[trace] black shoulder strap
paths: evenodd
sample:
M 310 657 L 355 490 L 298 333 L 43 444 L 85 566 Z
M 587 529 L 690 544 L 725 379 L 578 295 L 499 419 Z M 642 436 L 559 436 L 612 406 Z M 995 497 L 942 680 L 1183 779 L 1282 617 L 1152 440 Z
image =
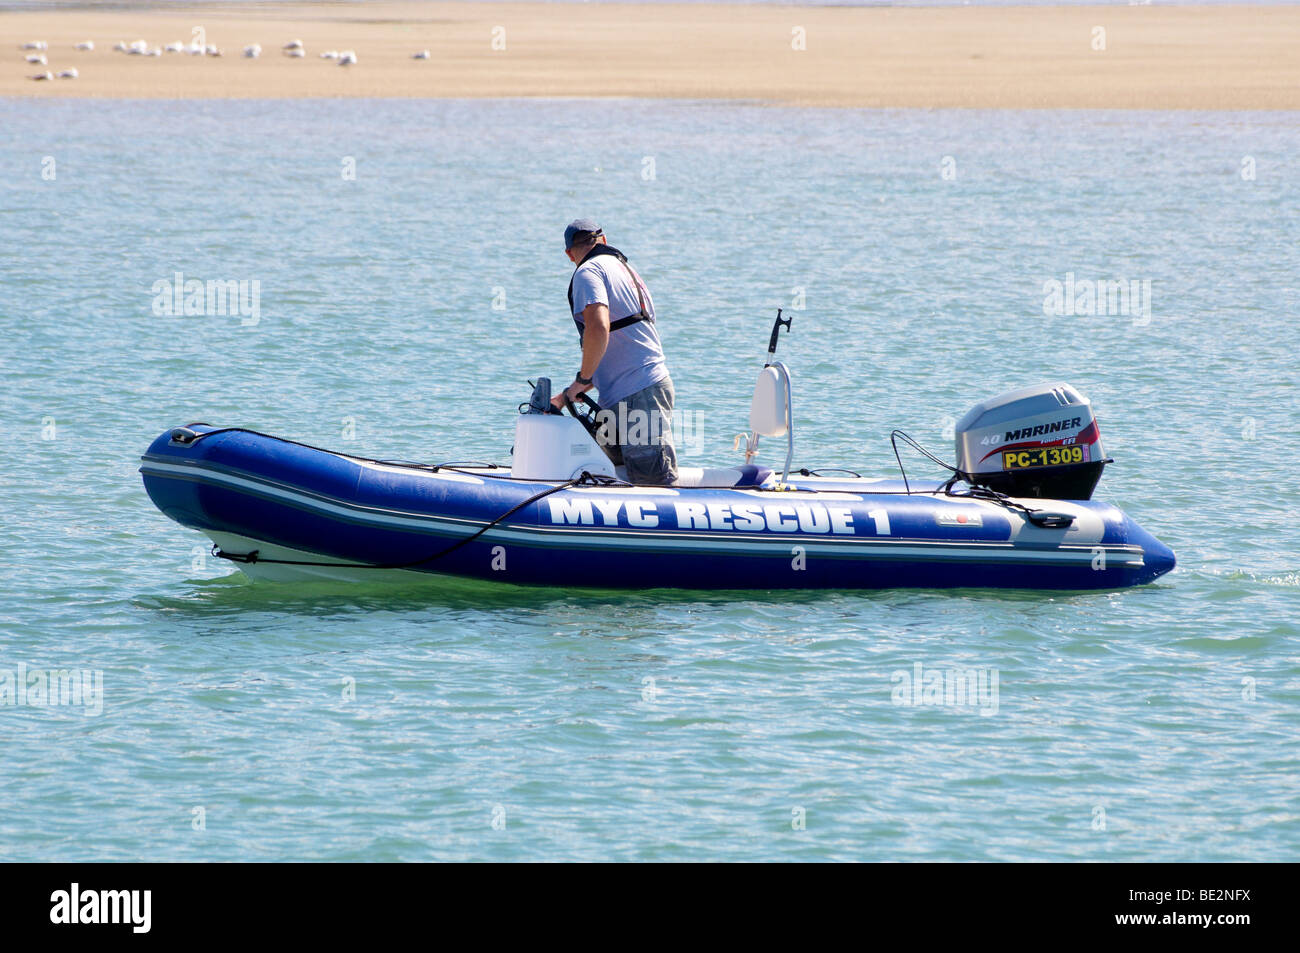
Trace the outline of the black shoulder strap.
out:
M 611 332 L 631 325 L 643 320 L 653 323 L 654 319 L 646 310 L 645 301 L 640 282 L 628 263 L 627 258 L 617 249 L 606 244 L 598 244 L 579 262 L 579 268 L 594 257 L 609 255 L 616 257 L 627 270 L 631 281 L 637 291 L 639 311 L 634 314 L 610 322 Z M 581 344 L 584 330 L 584 326 L 573 311 L 573 278 L 571 278 L 568 291 L 569 310 L 577 327 Z

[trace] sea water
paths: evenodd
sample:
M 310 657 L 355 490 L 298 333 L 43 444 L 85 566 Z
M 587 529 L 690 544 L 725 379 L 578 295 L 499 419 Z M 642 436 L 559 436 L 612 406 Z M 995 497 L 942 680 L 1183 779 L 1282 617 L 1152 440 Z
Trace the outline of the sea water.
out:
M 1300 129 L 1291 113 L 807 110 L 695 102 L 352 101 L 242 102 L 0 101 L 0 473 L 3 527 L 0 614 L 0 857 L 7 859 L 599 859 L 1288 860 L 1300 849 L 1300 510 L 1295 477 L 1300 444 Z M 955 591 L 726 593 L 583 589 L 584 561 L 558 553 L 571 585 L 534 589 L 417 577 L 410 586 L 255 586 L 149 503 L 137 471 L 140 454 L 163 429 L 197 420 L 254 428 L 359 455 L 422 461 L 508 460 L 514 413 L 539 374 L 567 384 L 580 360 L 565 300 L 564 224 L 593 215 L 649 282 L 680 406 L 695 428 L 680 448 L 684 463 L 729 463 L 777 307 L 795 319 L 777 354 L 793 370 L 796 465 L 896 473 L 888 433 L 897 426 L 950 459 L 953 423 L 973 402 L 1017 386 L 1067 379 L 1094 400 L 1111 465 L 1099 490 L 1177 551 L 1180 567 L 1154 585 L 1109 594 Z M 229 288 L 227 301 L 167 306 L 193 280 Z M 1090 281 L 1139 289 L 1127 306 L 1081 292 Z M 912 455 L 909 473 L 936 475 Z

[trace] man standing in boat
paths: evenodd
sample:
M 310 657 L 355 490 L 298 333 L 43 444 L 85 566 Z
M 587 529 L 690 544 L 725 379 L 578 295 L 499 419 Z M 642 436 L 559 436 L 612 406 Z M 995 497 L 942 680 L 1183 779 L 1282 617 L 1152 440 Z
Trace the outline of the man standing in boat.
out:
M 568 290 L 570 312 L 578 329 L 583 358 L 576 380 L 552 401 L 558 407 L 595 386 L 602 408 L 599 433 L 602 446 L 615 464 L 625 466 L 629 483 L 644 485 L 670 485 L 677 479 L 677 463 L 671 428 L 674 392 L 655 323 L 655 312 L 649 291 L 623 254 L 608 244 L 601 228 L 591 219 L 577 219 L 565 229 L 565 252 L 576 268 Z

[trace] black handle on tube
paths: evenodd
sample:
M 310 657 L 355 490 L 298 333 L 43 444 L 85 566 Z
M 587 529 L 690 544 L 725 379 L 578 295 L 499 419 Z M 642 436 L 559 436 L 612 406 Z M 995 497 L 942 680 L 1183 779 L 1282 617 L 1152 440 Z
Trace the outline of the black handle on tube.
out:
M 783 325 L 786 329 L 790 333 L 792 318 L 782 319 L 782 309 L 778 309 L 770 339 L 768 353 L 769 357 L 774 356 L 778 341 L 779 333 Z

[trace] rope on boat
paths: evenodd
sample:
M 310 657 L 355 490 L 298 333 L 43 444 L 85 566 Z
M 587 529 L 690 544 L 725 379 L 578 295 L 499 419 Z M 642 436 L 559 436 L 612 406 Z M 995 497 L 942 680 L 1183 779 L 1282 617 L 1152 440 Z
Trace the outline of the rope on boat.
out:
M 191 446 L 206 437 L 229 432 L 242 432 L 319 452 L 373 464 L 436 473 L 442 470 L 476 477 L 534 484 L 541 481 L 533 478 L 517 477 L 510 475 L 510 465 L 475 461 L 455 461 L 433 464 L 379 459 L 347 454 L 243 427 L 223 427 L 200 433 L 191 429 L 196 426 L 212 426 L 203 422 L 196 422 L 174 429 L 170 433 L 171 440 L 186 446 Z M 768 492 L 798 492 L 817 493 L 821 491 L 811 487 L 777 488 L 755 486 L 744 489 Z M 616 478 L 602 476 L 600 485 L 615 487 L 632 487 L 637 485 Z M 689 489 L 735 489 L 733 485 L 719 486 L 694 486 Z M 801 470 L 804 475 L 817 475 L 820 471 Z M 503 473 L 484 473 L 483 469 L 506 471 Z M 860 476 L 852 471 L 841 471 Z
M 970 475 L 937 457 L 904 432 L 897 429 L 891 432 L 891 444 L 904 480 L 906 495 L 913 495 L 902 463 L 897 441 L 900 437 L 906 444 L 933 462 L 953 473 L 936 491 L 923 491 L 936 495 L 940 493 L 948 497 L 983 500 L 1021 514 L 1034 525 L 1047 528 L 1060 528 L 1070 525 L 1074 518 L 1068 514 L 1029 508 L 998 491 L 975 483 Z M 963 492 L 954 492 L 953 487 L 957 482 L 966 482 L 967 490 Z
M 192 445 L 205 438 L 219 434 L 233 432 L 242 432 L 311 450 L 349 458 L 375 464 L 436 472 L 440 469 L 454 469 L 460 467 L 470 467 L 494 469 L 510 469 L 502 464 L 473 461 L 459 461 L 436 464 L 426 464 L 403 461 L 386 460 L 345 454 L 279 436 L 241 427 L 222 427 L 200 433 L 191 429 L 196 426 L 212 426 L 203 422 L 195 422 L 186 426 L 173 429 L 170 435 L 173 440 L 184 445 Z M 500 478 L 495 474 L 481 474 L 489 477 Z
M 604 485 L 603 478 L 584 471 L 578 478 L 561 483 L 532 495 L 483 526 L 474 533 L 457 541 L 439 552 L 423 558 L 407 562 L 386 564 L 323 562 L 303 560 L 289 560 L 259 557 L 259 550 L 253 550 L 245 554 L 225 553 L 215 543 L 212 548 L 212 556 L 244 564 L 259 563 L 356 569 L 406 569 L 430 563 L 448 555 L 478 538 L 510 516 L 529 505 L 549 495 L 576 485 Z

